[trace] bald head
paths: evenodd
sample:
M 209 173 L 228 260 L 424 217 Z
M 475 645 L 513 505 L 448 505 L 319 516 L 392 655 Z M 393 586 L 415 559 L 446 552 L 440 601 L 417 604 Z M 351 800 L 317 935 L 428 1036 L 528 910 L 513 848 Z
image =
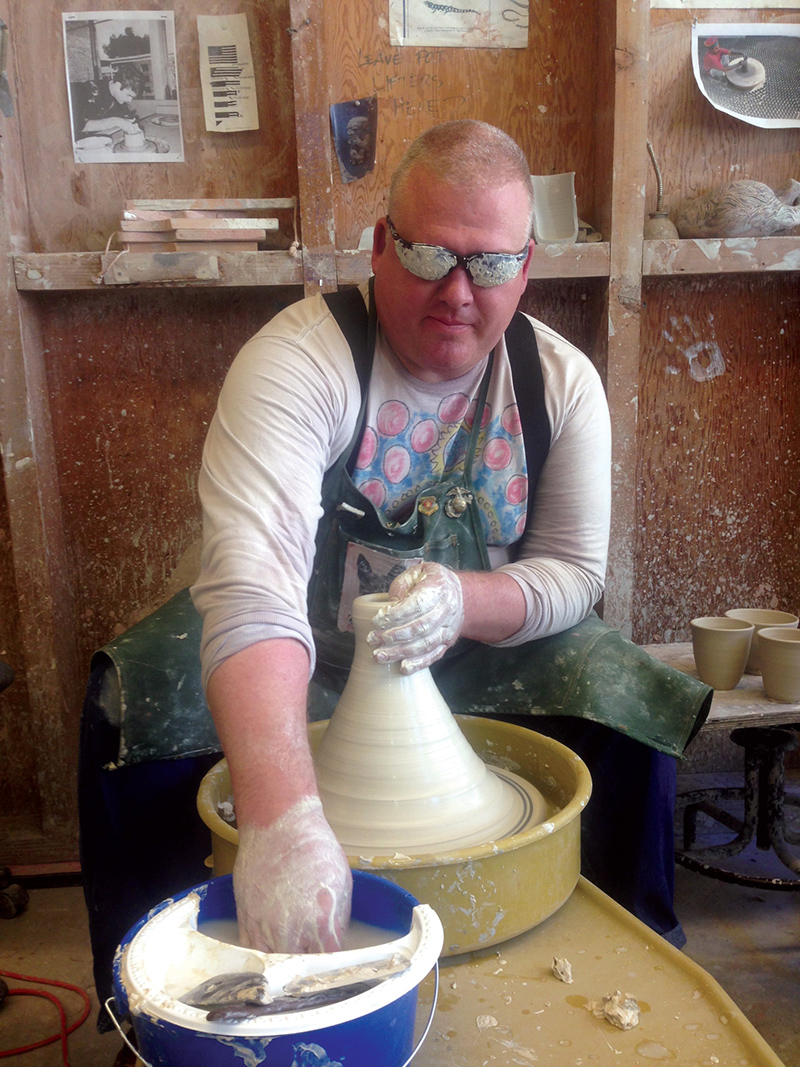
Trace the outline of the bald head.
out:
M 466 189 L 485 189 L 520 182 L 525 186 L 529 209 L 528 234 L 531 230 L 533 219 L 533 195 L 530 177 L 530 167 L 524 153 L 513 139 L 497 127 L 475 120 L 466 119 L 447 122 L 428 129 L 412 143 L 395 170 L 390 187 L 388 210 L 390 216 L 397 215 L 407 189 L 410 174 L 418 170 L 426 171 L 443 182 Z

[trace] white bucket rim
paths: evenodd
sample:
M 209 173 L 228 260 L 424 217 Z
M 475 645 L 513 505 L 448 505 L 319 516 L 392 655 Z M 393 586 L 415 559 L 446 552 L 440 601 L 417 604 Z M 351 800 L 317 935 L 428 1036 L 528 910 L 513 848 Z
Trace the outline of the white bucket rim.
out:
M 385 979 L 371 989 L 339 1002 L 311 1009 L 227 1023 L 208 1023 L 205 1010 L 192 1007 L 154 987 L 150 980 L 146 957 L 160 937 L 181 923 L 188 923 L 196 929 L 203 886 L 198 888 L 170 902 L 146 922 L 121 952 L 119 974 L 128 999 L 128 1009 L 133 1018 L 151 1018 L 202 1034 L 217 1036 L 235 1036 L 252 1039 L 304 1033 L 352 1022 L 390 1005 L 418 986 L 435 965 L 443 947 L 444 933 L 441 921 L 430 905 L 418 904 L 413 908 L 412 930 L 419 933 L 407 971 Z

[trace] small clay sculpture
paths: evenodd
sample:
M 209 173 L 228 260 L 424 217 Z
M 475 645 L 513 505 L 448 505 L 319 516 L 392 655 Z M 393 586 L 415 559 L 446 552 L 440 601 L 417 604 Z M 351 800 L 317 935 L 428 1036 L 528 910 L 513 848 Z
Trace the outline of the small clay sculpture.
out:
M 725 183 L 694 199 L 684 200 L 675 211 L 673 218 L 681 238 L 765 237 L 800 226 L 800 182 L 791 179 L 775 192 L 765 183 L 748 180 L 738 180 Z

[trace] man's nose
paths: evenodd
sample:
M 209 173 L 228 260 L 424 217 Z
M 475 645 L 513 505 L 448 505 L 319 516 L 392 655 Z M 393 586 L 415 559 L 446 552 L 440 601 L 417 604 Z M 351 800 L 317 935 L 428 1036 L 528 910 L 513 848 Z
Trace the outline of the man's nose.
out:
M 461 306 L 474 300 L 471 277 L 463 266 L 457 265 L 439 284 L 439 297 L 451 306 Z

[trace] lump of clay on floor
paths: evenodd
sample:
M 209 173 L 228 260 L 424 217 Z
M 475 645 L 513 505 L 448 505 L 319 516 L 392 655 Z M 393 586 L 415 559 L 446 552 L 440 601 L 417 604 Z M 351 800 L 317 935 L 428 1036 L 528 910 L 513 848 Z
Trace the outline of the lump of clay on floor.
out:
M 640 1011 L 638 1003 L 632 995 L 628 993 L 623 994 L 618 990 L 611 994 L 607 994 L 599 1000 L 590 1001 L 585 1007 L 596 1016 L 605 1019 L 622 1030 L 630 1029 L 638 1024 Z
M 570 984 L 573 982 L 572 970 L 570 962 L 565 958 L 554 957 L 551 968 L 556 978 L 565 983 Z

